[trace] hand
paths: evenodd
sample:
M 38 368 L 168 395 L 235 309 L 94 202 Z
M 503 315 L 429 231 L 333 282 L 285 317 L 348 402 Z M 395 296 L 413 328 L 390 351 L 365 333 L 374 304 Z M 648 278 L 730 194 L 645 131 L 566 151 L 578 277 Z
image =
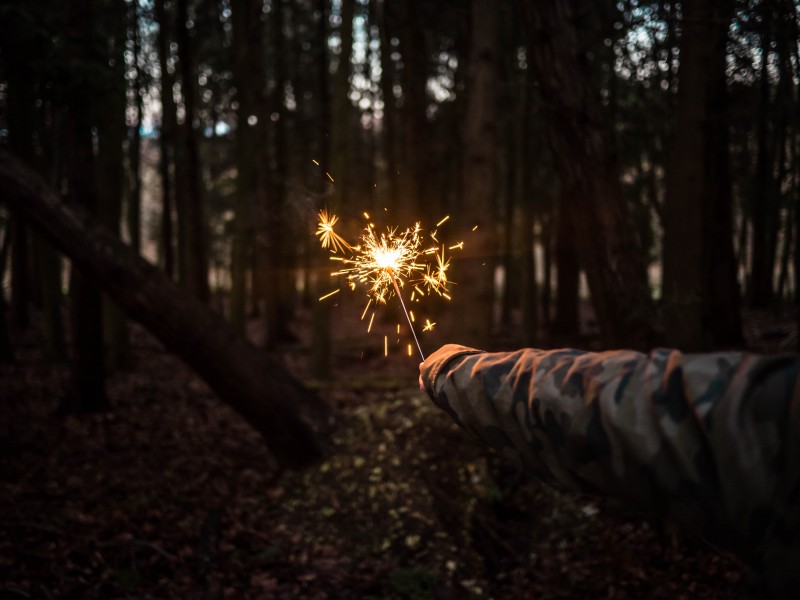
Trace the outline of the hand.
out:
M 426 392 L 426 391 L 422 377 L 421 373 L 418 380 L 419 386 L 421 391 Z M 421 371 L 423 363 L 419 364 L 420 371 Z

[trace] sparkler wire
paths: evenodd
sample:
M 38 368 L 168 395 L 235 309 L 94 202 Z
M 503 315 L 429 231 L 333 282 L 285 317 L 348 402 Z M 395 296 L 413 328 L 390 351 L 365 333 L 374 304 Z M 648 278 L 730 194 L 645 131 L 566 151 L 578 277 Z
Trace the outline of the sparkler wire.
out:
M 420 355 L 423 363 L 425 361 L 425 357 L 420 345 L 410 318 L 407 310 L 399 287 L 393 273 L 389 270 L 388 272 L 391 278 L 397 296 L 400 301 L 402 307 L 410 327 L 413 337 L 418 349 Z

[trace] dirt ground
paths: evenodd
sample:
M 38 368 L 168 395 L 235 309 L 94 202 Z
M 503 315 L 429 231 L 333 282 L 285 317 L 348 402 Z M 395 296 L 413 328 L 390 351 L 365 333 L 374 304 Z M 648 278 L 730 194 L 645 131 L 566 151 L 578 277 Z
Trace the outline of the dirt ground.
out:
M 322 398 L 335 408 L 336 421 L 330 458 L 302 472 L 280 472 L 257 434 L 215 397 L 198 377 L 138 327 L 133 328 L 134 368 L 111 375 L 108 388 L 113 410 L 105 414 L 60 419 L 54 415 L 69 378 L 68 369 L 46 364 L 37 331 L 16 338 L 17 364 L 0 366 L 0 598 L 360 598 L 383 599 L 467 598 L 738 598 L 745 571 L 736 558 L 715 551 L 701 540 L 642 517 L 611 501 L 554 492 L 474 444 L 417 390 L 417 359 L 398 351 L 384 359 L 382 337 L 351 336 L 338 342 L 334 382 L 316 385 Z M 747 314 L 749 347 L 763 351 L 793 350 L 796 338 L 793 310 Z M 302 378 L 307 350 L 301 342 L 285 348 L 278 357 Z

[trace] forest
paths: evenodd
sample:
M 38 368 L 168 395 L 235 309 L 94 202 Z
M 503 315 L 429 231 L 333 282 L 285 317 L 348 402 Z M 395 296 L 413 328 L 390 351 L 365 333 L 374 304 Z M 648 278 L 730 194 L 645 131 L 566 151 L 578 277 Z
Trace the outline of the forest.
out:
M 614 500 L 556 491 L 469 439 L 418 387 L 418 364 L 446 342 L 495 351 L 522 347 L 795 353 L 800 346 L 800 7 L 793 0 L 598 0 L 0 0 L 0 598 L 732 598 L 741 594 L 747 570 L 739 557 Z M 386 279 L 384 295 L 347 270 L 370 234 L 433 240 L 407 277 Z M 345 245 L 324 247 L 326 222 Z M 439 279 L 423 290 L 413 273 L 436 273 Z

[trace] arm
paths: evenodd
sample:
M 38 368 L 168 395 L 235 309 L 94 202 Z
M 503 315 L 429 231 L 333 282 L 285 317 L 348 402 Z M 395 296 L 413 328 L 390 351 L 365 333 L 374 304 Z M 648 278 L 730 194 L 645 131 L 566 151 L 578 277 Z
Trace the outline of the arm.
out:
M 486 353 L 450 344 L 437 351 L 421 365 L 421 380 L 432 399 L 469 433 L 505 453 L 516 454 L 543 479 L 561 487 L 602 493 L 628 501 L 646 510 L 674 518 L 748 555 L 759 544 L 765 551 L 775 530 L 792 531 L 795 559 L 800 535 L 800 405 L 797 388 L 798 356 L 757 356 L 740 353 L 686 355 L 670 350 L 657 350 L 647 355 L 631 351 L 593 353 L 574 350 L 522 350 L 506 353 Z

